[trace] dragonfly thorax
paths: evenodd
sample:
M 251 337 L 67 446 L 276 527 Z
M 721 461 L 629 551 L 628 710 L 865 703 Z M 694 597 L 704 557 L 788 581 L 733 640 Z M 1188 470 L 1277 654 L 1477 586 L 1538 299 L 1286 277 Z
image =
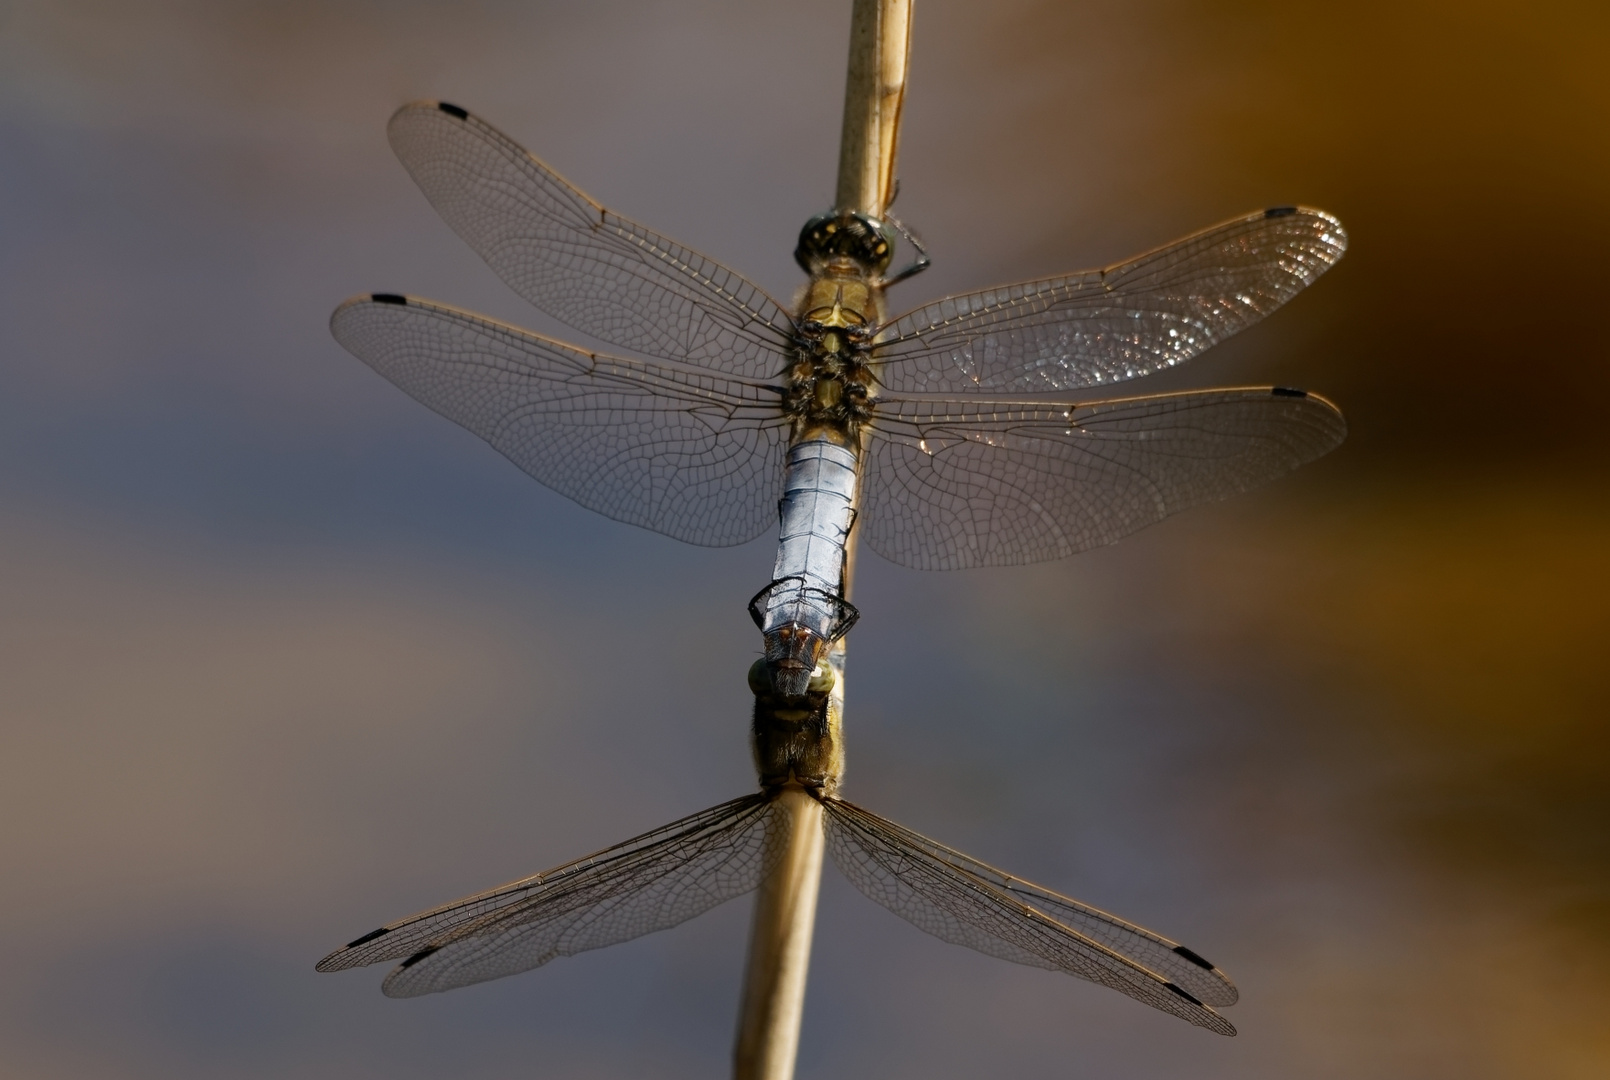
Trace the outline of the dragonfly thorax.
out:
M 790 369 L 783 402 L 784 410 L 804 429 L 823 425 L 848 433 L 868 418 L 868 393 L 872 378 L 869 363 L 872 337 L 882 319 L 882 293 L 861 264 L 844 255 L 817 263 L 817 273 L 803 291 L 797 318 L 796 361 Z
M 804 697 L 781 696 L 774 691 L 764 659 L 752 666 L 748 681 L 755 698 L 752 726 L 753 749 L 761 786 L 768 791 L 794 784 L 822 794 L 834 795 L 843 771 L 843 749 L 840 734 L 839 710 L 831 695 L 834 678 L 830 668 L 821 664 L 812 674 Z
M 843 359 L 830 354 L 824 357 L 806 355 L 791 369 L 782 402 L 784 412 L 794 420 L 799 438 L 811 431 L 826 428 L 852 439 L 856 429 L 870 417 L 868 387 L 871 373 L 864 362 Z

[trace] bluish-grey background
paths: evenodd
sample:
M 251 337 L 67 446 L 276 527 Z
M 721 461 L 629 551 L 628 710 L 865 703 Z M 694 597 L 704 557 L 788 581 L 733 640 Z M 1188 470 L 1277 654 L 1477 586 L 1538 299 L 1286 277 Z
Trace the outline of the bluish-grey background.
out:
M 562 333 L 511 295 L 435 216 L 386 147 L 386 117 L 419 96 L 460 102 L 510 133 L 603 202 L 792 295 L 794 232 L 832 193 L 849 3 L 282 2 L 14 0 L 0 8 L 0 1066 L 5 1077 L 711 1077 L 726 1071 L 747 928 L 747 900 L 662 935 L 444 997 L 386 1001 L 377 971 L 316 977 L 315 959 L 385 919 L 569 859 L 750 789 L 744 672 L 758 645 L 742 605 L 769 574 L 773 539 L 722 552 L 688 547 L 581 511 L 374 376 L 329 339 L 327 313 L 354 292 L 407 290 Z M 1237 978 L 1239 1038 L 1221 1040 L 1091 985 L 970 954 L 921 935 L 826 874 L 800 1060 L 800 1077 L 1590 1078 L 1610 1072 L 1610 774 L 1606 714 L 1610 528 L 1604 254 L 1610 234 L 1606 9 L 1592 3 L 919 3 L 898 212 L 929 240 L 936 268 L 896 292 L 897 309 L 954 290 L 1106 263 L 1257 206 L 1296 201 L 1337 212 L 1354 237 L 1347 259 L 1285 312 L 1147 389 L 1273 381 L 1324 390 L 1347 410 L 1353 435 L 1339 453 L 1263 492 L 1172 520 L 1113 548 L 1044 567 L 944 575 L 862 560 L 849 687 L 849 796 L 905 824 L 1186 941 Z

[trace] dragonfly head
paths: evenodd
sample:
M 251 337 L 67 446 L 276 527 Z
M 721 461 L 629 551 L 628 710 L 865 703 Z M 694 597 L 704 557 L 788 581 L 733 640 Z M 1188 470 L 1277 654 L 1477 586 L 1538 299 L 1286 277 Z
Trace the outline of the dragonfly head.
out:
M 879 277 L 888 267 L 893 254 L 895 238 L 889 227 L 879 220 L 858 212 L 836 210 L 815 216 L 807 222 L 801 231 L 795 253 L 796 262 L 809 274 L 815 277 L 831 264 L 840 260 L 849 260 L 864 271 L 867 277 Z
M 770 663 L 763 657 L 753 663 L 748 672 L 747 679 L 750 690 L 757 698 L 774 699 L 778 697 Z M 832 668 L 823 660 L 809 674 L 802 696 L 813 700 L 829 693 L 835 684 L 836 678 Z
M 764 635 L 765 653 L 762 661 L 769 675 L 770 693 L 780 699 L 802 699 L 811 693 L 811 683 L 831 644 L 848 632 L 858 618 L 856 609 L 841 597 L 810 585 L 801 577 L 788 577 L 774 581 L 752 599 L 749 606 L 751 616 Z
M 768 669 L 771 692 L 777 697 L 787 699 L 804 698 L 809 692 L 809 683 L 825 657 L 828 642 L 823 636 L 796 622 L 790 622 L 765 633 L 765 655 L 762 661 Z

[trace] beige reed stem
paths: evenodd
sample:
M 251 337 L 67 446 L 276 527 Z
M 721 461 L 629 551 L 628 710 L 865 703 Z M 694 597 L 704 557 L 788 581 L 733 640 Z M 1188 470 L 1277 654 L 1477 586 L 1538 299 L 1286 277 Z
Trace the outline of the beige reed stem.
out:
M 782 833 L 783 855 L 775 872 L 763 883 L 756 902 L 735 1054 L 734 1080 L 790 1080 L 794 1075 L 824 845 L 822 807 L 801 789 L 787 789 L 779 795 L 773 825 Z M 856 210 L 881 219 L 893 192 L 894 160 L 909 57 L 911 0 L 855 0 L 854 4 L 835 209 Z M 842 639 L 830 651 L 828 661 L 836 673 L 832 707 L 842 717 L 845 649 Z M 848 598 L 855 562 L 856 534 L 852 531 L 847 544 L 844 589 Z

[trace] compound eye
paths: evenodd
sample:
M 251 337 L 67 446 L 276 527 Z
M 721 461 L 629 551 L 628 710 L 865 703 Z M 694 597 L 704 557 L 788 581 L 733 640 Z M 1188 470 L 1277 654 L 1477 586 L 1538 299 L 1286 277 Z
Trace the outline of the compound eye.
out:
M 772 692 L 772 686 L 769 666 L 763 657 L 755 661 L 748 670 L 747 677 L 748 686 L 756 697 L 769 696 Z
M 812 672 L 808 685 L 808 691 L 812 694 L 825 694 L 831 691 L 836 682 L 836 678 L 831 668 L 825 664 L 818 664 Z

